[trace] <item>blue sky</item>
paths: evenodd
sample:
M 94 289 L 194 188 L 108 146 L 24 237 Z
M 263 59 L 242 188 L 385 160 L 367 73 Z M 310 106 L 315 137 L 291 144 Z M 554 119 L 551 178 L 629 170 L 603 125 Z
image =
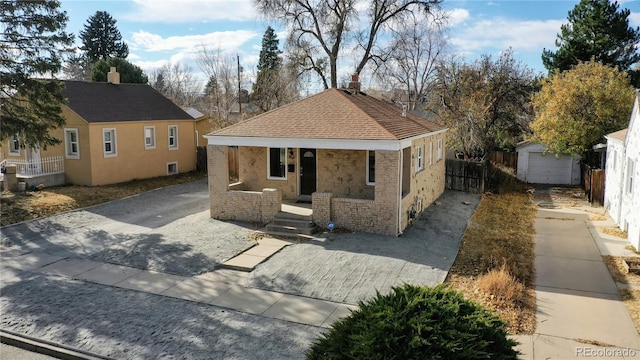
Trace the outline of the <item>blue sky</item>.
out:
M 197 64 L 197 55 L 202 46 L 212 50 L 220 50 L 234 56 L 238 54 L 249 79 L 256 66 L 262 37 L 267 25 L 271 25 L 278 31 L 282 31 L 281 27 L 263 21 L 253 8 L 250 0 L 124 0 L 115 1 L 94 0 L 62 0 L 61 8 L 69 15 L 68 31 L 78 35 L 87 19 L 97 11 L 108 11 L 117 22 L 117 26 L 130 49 L 129 60 L 144 69 L 147 73 L 167 62 L 188 64 L 198 77 L 205 78 Z M 537 72 L 545 72 L 540 57 L 543 48 L 555 48 L 554 42 L 562 24 L 567 22 L 567 12 L 577 4 L 579 0 L 525 1 L 494 0 L 490 1 L 470 0 L 443 0 L 443 9 L 448 13 L 450 21 L 448 28 L 450 51 L 471 61 L 483 54 L 497 55 L 511 46 L 516 58 Z M 619 1 L 621 7 L 631 10 L 630 22 L 633 27 L 640 26 L 640 0 Z M 353 70 L 345 60 L 340 66 L 341 76 L 346 77 Z

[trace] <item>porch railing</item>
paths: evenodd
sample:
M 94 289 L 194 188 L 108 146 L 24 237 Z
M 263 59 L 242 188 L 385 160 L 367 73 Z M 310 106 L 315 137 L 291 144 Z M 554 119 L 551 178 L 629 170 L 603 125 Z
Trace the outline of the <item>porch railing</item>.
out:
M 63 156 L 53 156 L 51 157 L 46 157 L 38 159 L 33 159 L 29 160 L 25 159 L 17 159 L 9 158 L 2 162 L 8 165 L 16 165 L 16 171 L 17 175 L 26 176 L 46 175 L 47 174 L 64 173 L 64 160 Z

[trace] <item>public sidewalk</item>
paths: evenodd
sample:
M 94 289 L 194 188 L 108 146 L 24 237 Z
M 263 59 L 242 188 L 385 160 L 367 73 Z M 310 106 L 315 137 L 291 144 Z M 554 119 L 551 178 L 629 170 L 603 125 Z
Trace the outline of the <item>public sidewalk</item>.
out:
M 552 203 L 542 203 L 538 210 L 535 224 L 536 280 L 537 326 L 535 334 L 515 337 L 521 344 L 524 359 L 562 359 L 586 357 L 597 358 L 640 358 L 640 339 L 627 310 L 619 295 L 616 285 L 602 259 L 601 250 L 606 254 L 626 255 L 623 242 L 603 239 L 596 228 L 600 226 L 612 226 L 611 221 L 592 221 L 588 218 L 597 210 L 586 205 L 570 207 L 557 207 Z M 605 211 L 600 207 L 600 214 Z
M 30 271 L 66 277 L 89 282 L 165 296 L 223 307 L 247 313 L 303 324 L 328 328 L 335 321 L 350 314 L 350 310 L 357 308 L 351 305 L 270 291 L 245 287 L 248 272 L 229 269 L 221 269 L 192 277 L 187 277 L 78 258 L 66 258 L 45 254 L 28 253 L 20 256 L 3 259 L 3 266 L 22 271 Z M 249 256 L 256 258 L 257 263 L 263 261 L 288 244 L 280 240 L 266 238 L 258 241 L 258 246 L 248 250 L 244 255 L 253 249 L 255 254 Z

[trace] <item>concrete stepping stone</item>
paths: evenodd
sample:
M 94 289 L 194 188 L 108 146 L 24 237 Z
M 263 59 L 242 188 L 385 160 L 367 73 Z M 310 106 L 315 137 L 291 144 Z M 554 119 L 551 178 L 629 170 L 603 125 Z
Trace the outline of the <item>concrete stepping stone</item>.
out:
M 142 270 L 130 267 L 111 264 L 103 264 L 93 269 L 78 275 L 76 278 L 105 285 L 113 285 L 139 273 L 143 271 Z

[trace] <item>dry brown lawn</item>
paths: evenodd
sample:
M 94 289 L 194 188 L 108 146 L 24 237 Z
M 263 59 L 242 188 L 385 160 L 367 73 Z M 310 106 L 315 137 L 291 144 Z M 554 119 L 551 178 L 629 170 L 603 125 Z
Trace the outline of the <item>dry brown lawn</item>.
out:
M 91 187 L 77 185 L 46 188 L 40 191 L 31 191 L 15 193 L 9 192 L 3 192 L 0 199 L 0 225 L 3 226 L 20 222 L 53 215 L 68 211 L 127 197 L 151 190 L 177 184 L 195 181 L 206 176 L 204 172 L 191 172 L 182 174 L 152 178 L 111 185 Z
M 635 325 L 637 331 L 640 333 L 640 289 L 640 275 L 633 273 L 628 273 L 623 265 L 623 260 L 638 260 L 638 258 L 613 256 L 603 256 L 605 264 L 606 264 L 614 280 L 619 283 L 632 285 L 633 289 L 620 289 L 619 291 L 624 302 Z
M 468 297 L 493 310 L 507 323 L 510 333 L 515 334 L 531 334 L 535 330 L 536 322 L 535 316 L 536 308 L 534 285 L 535 272 L 534 265 L 535 258 L 533 237 L 535 216 L 536 211 L 532 204 L 531 195 L 526 192 L 527 186 L 516 181 L 511 170 L 500 168 L 494 177 L 497 184 L 492 194 L 484 194 L 471 220 L 472 226 L 468 227 L 463 237 L 458 255 L 445 282 Z

